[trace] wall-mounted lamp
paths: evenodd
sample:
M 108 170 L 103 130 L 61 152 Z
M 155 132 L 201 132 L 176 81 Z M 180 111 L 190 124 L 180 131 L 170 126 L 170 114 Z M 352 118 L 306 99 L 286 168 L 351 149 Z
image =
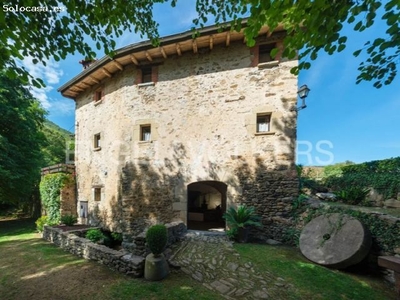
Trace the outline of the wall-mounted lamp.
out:
M 302 101 L 302 103 L 300 107 L 293 107 L 292 110 L 294 111 L 298 111 L 307 107 L 305 103 L 305 98 L 307 97 L 310 90 L 307 86 L 308 85 L 302 85 L 299 89 L 297 93 L 300 98 Z

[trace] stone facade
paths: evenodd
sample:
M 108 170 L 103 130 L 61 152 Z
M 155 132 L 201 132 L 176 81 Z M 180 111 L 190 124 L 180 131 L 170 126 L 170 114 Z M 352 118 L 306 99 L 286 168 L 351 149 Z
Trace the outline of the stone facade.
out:
M 244 203 L 256 207 L 259 214 L 263 216 L 264 228 L 257 233 L 261 239 L 273 238 L 279 239 L 287 222 L 291 202 L 298 192 L 298 181 L 294 163 L 295 155 L 297 112 L 292 109 L 297 103 L 297 77 L 290 73 L 290 69 L 297 65 L 297 60 L 291 61 L 283 60 L 258 64 L 258 47 L 248 48 L 242 40 L 206 48 L 170 56 L 162 60 L 147 62 L 146 66 L 153 66 L 152 82 L 139 84 L 142 70 L 140 65 L 128 64 L 110 76 L 79 93 L 76 97 L 76 164 L 78 201 L 88 201 L 89 223 L 124 233 L 127 240 L 139 234 L 151 224 L 164 223 L 181 220 L 188 224 L 188 185 L 198 182 L 207 182 L 215 191 L 223 189 L 213 183 L 222 184 L 224 188 L 220 207 L 224 212 L 228 206 Z M 268 131 L 257 132 L 259 116 L 270 116 Z M 151 140 L 143 140 L 143 131 L 151 127 Z M 219 209 L 213 203 L 208 209 Z M 205 195 L 203 202 L 207 206 Z

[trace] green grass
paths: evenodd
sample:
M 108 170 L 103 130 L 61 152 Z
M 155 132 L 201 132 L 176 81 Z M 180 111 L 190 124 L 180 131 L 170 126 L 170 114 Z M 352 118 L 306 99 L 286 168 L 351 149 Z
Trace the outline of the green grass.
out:
M 329 269 L 312 263 L 305 259 L 297 249 L 281 246 L 270 246 L 251 244 L 235 244 L 235 248 L 240 254 L 242 258 L 252 261 L 260 272 L 269 272 L 284 279 L 295 288 L 295 294 L 292 294 L 290 299 L 331 299 L 374 300 L 395 299 L 394 287 L 387 284 L 380 278 L 376 278 L 372 276 L 363 275 Z
M 114 299 L 122 300 L 127 299 L 166 299 L 223 299 L 219 295 L 210 291 L 197 282 L 178 271 L 174 271 L 164 280 L 160 282 L 148 282 L 143 279 L 135 279 L 110 270 L 100 264 L 79 258 L 64 251 L 41 239 L 35 229 L 34 220 L 23 219 L 25 220 L 0 220 L 0 299 L 14 300 L 25 299 L 97 299 L 101 300 Z

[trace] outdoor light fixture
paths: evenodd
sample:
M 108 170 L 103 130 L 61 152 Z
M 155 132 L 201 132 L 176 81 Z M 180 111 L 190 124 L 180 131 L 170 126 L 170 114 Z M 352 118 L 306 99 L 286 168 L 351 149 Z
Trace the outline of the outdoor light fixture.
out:
M 297 93 L 300 98 L 302 101 L 302 103 L 300 107 L 295 107 L 291 109 L 294 111 L 298 111 L 307 107 L 305 103 L 305 98 L 307 97 L 310 90 L 307 86 L 308 85 L 302 85 L 299 89 Z

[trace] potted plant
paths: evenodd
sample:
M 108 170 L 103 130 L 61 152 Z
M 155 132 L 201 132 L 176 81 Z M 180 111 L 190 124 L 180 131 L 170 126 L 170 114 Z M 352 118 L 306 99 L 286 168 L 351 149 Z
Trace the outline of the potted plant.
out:
M 169 267 L 167 262 L 163 254 L 163 252 L 166 246 L 168 238 L 167 229 L 165 225 L 159 224 L 150 227 L 146 234 L 146 241 L 147 245 L 151 252 L 150 254 L 146 256 L 144 273 L 145 279 L 152 281 L 156 281 L 161 280 L 166 277 L 169 273 Z
M 262 226 L 261 221 L 261 217 L 256 214 L 254 207 L 249 207 L 245 205 L 240 205 L 236 208 L 231 206 L 224 215 L 223 217 L 226 221 L 229 228 L 228 235 L 236 239 L 238 242 L 243 243 L 247 242 L 248 237 L 248 233 L 251 226 Z

